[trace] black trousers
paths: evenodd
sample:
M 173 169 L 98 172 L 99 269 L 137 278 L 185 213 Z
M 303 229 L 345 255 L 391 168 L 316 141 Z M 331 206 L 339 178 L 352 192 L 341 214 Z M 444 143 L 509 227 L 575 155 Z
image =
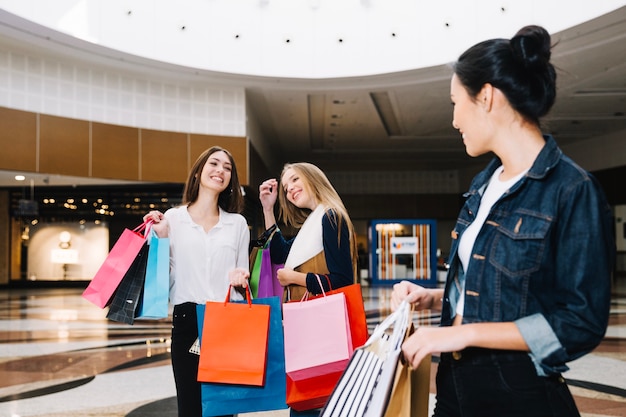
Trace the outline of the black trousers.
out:
M 189 352 L 189 348 L 193 345 L 198 336 L 196 305 L 195 303 L 186 303 L 174 306 L 173 312 L 171 354 L 173 371 L 177 394 L 178 414 L 179 417 L 202 417 L 201 385 L 197 380 L 197 376 L 199 360 L 199 356 Z
M 579 412 L 564 379 L 559 375 L 545 377 L 537 375 L 534 364 L 527 353 L 523 352 L 470 348 L 459 352 L 442 354 L 436 378 L 437 390 L 434 417 L 580 417 Z

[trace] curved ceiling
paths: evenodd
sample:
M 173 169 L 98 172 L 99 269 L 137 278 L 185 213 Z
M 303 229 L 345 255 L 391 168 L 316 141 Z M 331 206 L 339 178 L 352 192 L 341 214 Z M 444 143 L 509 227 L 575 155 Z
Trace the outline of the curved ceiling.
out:
M 512 36 L 514 30 L 531 22 L 542 25 L 553 34 L 611 11 L 623 5 L 621 0 L 583 1 L 576 6 L 562 1 L 478 1 L 354 0 L 350 1 L 312 0 L 188 0 L 174 3 L 162 0 L 131 2 L 124 0 L 95 1 L 77 0 L 0 0 L 0 8 L 35 23 L 89 43 L 127 54 L 200 70 L 268 77 L 295 78 L 328 78 L 364 76 L 397 72 L 440 65 L 452 61 L 466 48 L 483 39 Z
M 23 19 L 0 9 L 0 35 L 13 47 L 78 60 L 103 68 L 112 67 L 161 79 L 185 79 L 244 88 L 250 117 L 257 121 L 259 130 L 270 149 L 261 155 L 270 169 L 277 169 L 282 162 L 304 160 L 315 163 L 327 171 L 350 171 L 357 176 L 359 172 L 417 170 L 461 170 L 480 162 L 467 156 L 458 133 L 452 128 L 449 95 L 450 71 L 444 60 L 442 64 L 372 75 L 323 77 L 318 73 L 312 78 L 249 75 L 242 71 L 209 70 L 156 60 L 155 57 L 139 56 L 92 43 Z M 559 70 L 557 102 L 546 121 L 546 130 L 556 134 L 558 142 L 565 146 L 626 131 L 626 6 L 616 1 L 576 3 L 581 7 L 566 6 L 560 1 L 537 2 L 531 2 L 522 15 L 526 24 L 541 24 L 554 15 L 571 15 L 581 20 L 580 11 L 592 7 L 619 8 L 569 28 L 552 32 L 554 42 L 553 61 Z M 371 49 L 365 54 L 370 61 L 407 63 L 416 56 L 416 46 L 426 43 L 435 46 L 449 42 L 454 44 L 454 54 L 477 33 L 483 34 L 495 19 L 481 19 L 472 12 L 469 23 L 464 22 L 463 13 L 470 13 L 461 1 L 446 1 L 435 7 L 443 14 L 435 18 L 466 25 L 467 37 L 456 44 L 440 32 L 414 39 L 415 47 Z M 63 6 L 87 7 L 87 1 L 14 1 L 0 1 L 0 7 L 42 8 L 36 14 L 44 16 L 52 7 L 67 11 Z M 355 57 L 334 52 L 321 59 L 317 49 L 308 52 L 317 57 L 316 67 L 334 70 Z M 519 2 L 479 2 L 492 9 L 491 16 L 513 10 Z M 273 8 L 286 5 L 283 1 L 261 0 L 252 4 L 265 14 Z M 307 13 L 318 13 L 336 2 L 306 1 Z M 181 24 L 181 10 L 173 11 L 168 22 L 162 12 L 158 21 L 168 32 L 167 23 Z M 386 2 L 362 0 L 351 2 L 352 6 L 373 10 Z M 494 25 L 502 36 L 511 37 L 520 25 L 510 25 Z M 388 16 L 379 23 L 385 28 L 373 28 L 371 18 L 369 30 L 388 34 L 392 20 Z M 104 2 L 119 12 L 128 9 L 128 1 Z M 232 63 L 246 60 L 233 49 L 227 49 L 234 56 L 224 55 L 223 59 Z M 239 14 L 233 11 L 229 34 L 237 32 Z M 361 65 L 363 73 L 380 71 L 381 67 Z M 118 28 L 130 45 L 136 42 L 125 29 Z M 409 29 L 411 22 L 396 12 L 395 16 Z M 202 54 L 207 50 L 189 45 L 189 52 Z M 220 5 L 226 1 L 212 0 L 204 5 Z M 349 17 L 345 10 L 342 18 L 335 16 L 335 23 Z M 162 2 L 146 2 L 155 8 Z M 326 30 L 320 23 L 317 32 Z M 102 26 L 105 16 L 97 21 Z M 338 32 L 329 30 L 335 38 Z M 269 67 L 259 66 L 269 73 Z M 423 13 L 422 20 L 431 16 Z M 284 24 L 293 28 L 293 22 Z

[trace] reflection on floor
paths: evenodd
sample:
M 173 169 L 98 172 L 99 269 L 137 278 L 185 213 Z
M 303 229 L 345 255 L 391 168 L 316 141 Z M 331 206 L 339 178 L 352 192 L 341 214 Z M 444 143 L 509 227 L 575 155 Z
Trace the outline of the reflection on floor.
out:
M 156 321 L 139 320 L 132 326 L 107 321 L 106 310 L 101 310 L 80 297 L 83 288 L 27 289 L 5 289 L 0 290 L 0 416 L 13 417 L 80 417 L 84 416 L 129 417 L 172 417 L 176 415 L 175 392 L 169 357 L 170 321 L 166 319 Z M 614 292 L 610 325 L 604 342 L 592 353 L 570 364 L 571 370 L 565 374 L 584 417 L 611 416 L 626 416 L 626 278 L 621 277 Z M 370 329 L 388 314 L 389 288 L 363 288 Z M 433 326 L 438 324 L 438 316 L 420 312 L 414 319 L 419 326 Z M 434 402 L 434 378 L 438 358 L 434 356 L 432 365 L 430 410 Z M 250 416 L 279 417 L 289 415 L 285 410 L 245 415 Z

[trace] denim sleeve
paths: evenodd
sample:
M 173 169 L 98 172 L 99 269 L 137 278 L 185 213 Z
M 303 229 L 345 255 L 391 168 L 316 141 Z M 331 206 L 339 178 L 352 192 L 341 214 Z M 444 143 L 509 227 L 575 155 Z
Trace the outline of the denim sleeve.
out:
M 607 329 L 610 307 L 611 277 L 615 255 L 614 229 L 612 212 L 601 189 L 590 175 L 579 175 L 560 190 L 553 246 L 554 250 L 553 275 L 547 274 L 544 278 L 552 280 L 552 306 L 539 317 L 533 316 L 519 320 L 517 324 L 531 349 L 532 355 L 546 373 L 559 372 L 570 362 L 592 351 L 602 340 Z M 544 336 L 546 340 L 540 341 Z
M 515 323 L 530 349 L 530 355 L 535 365 L 538 374 L 544 376 L 550 374 L 559 373 L 568 370 L 568 367 L 564 365 L 553 367 L 547 367 L 543 364 L 543 360 L 554 353 L 563 349 L 563 347 L 545 317 L 538 313 L 533 315 L 516 320 Z

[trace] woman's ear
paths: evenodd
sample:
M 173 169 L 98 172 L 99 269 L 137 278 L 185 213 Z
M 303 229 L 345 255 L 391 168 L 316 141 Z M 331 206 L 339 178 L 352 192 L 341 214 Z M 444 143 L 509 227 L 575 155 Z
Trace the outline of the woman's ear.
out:
M 490 84 L 491 83 L 487 83 L 483 85 L 483 86 L 478 95 L 478 100 L 481 105 L 486 112 L 491 111 L 493 104 L 494 98 L 494 94 L 497 89 Z

